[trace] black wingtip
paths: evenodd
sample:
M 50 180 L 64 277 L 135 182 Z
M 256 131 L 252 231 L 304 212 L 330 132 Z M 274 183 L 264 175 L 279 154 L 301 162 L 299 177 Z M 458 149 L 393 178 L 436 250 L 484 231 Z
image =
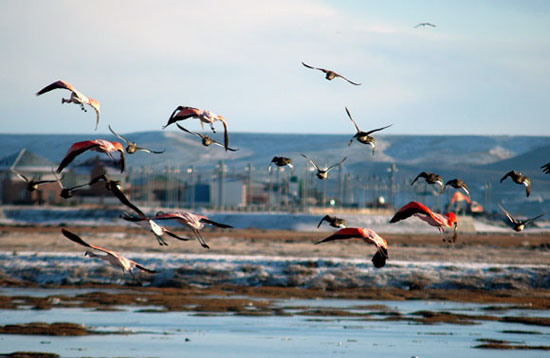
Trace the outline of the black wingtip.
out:
M 373 257 L 372 258 L 373 265 L 377 268 L 380 268 L 385 266 L 387 258 L 387 250 L 386 253 L 385 253 L 381 251 L 385 249 L 380 249 L 382 250 L 377 251 Z

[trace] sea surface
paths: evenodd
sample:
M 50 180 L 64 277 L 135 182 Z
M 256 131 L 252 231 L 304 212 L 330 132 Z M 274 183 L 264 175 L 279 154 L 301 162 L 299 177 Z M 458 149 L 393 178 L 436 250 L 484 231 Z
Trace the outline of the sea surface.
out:
M 504 351 L 473 348 L 486 339 L 508 340 L 517 344 L 536 346 L 547 345 L 550 341 L 550 327 L 530 326 L 517 323 L 505 323 L 494 321 L 478 321 L 472 325 L 442 323 L 430 325 L 399 321 L 370 321 L 362 317 L 306 316 L 301 315 L 252 317 L 225 313 L 207 315 L 190 312 L 143 312 L 144 307 L 119 306 L 117 311 L 98 311 L 88 308 L 55 308 L 48 310 L 19 309 L 15 310 L 0 310 L 0 325 L 35 322 L 71 322 L 85 325 L 89 328 L 114 334 L 66 337 L 13 335 L 0 335 L 0 353 L 19 351 L 53 352 L 65 357 L 252 357 L 419 357 L 423 358 L 482 357 L 548 357 L 548 352 L 537 350 L 510 350 Z M 354 312 L 372 311 L 374 305 L 406 315 L 422 310 L 441 311 L 474 315 L 487 313 L 480 304 L 432 301 L 388 301 L 325 299 L 279 299 L 274 302 L 289 312 L 302 310 L 306 307 L 311 309 L 338 308 Z M 0 295 L 29 296 L 75 295 L 99 289 L 78 290 L 1 288 Z M 533 316 L 550 317 L 550 312 L 511 307 L 504 312 L 508 316 Z M 505 314 L 494 311 L 493 315 Z M 524 333 L 508 333 L 512 331 Z

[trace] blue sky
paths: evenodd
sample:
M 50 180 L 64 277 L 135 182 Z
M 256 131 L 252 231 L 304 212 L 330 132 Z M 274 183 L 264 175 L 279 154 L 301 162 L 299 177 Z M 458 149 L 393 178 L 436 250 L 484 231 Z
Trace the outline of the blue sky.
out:
M 363 131 L 394 123 L 384 134 L 503 134 L 550 135 L 550 1 L 268 1 L 224 1 L 0 1 L 0 38 L 3 48 L 0 58 L 0 133 L 92 133 L 95 125 L 93 110 L 83 114 L 74 104 L 60 104 L 68 92 L 59 90 L 37 97 L 33 93 L 55 80 L 64 79 L 85 94 L 101 102 L 102 113 L 98 134 L 107 133 L 109 123 L 120 133 L 161 129 L 176 106 L 181 105 L 209 109 L 226 117 L 230 131 L 289 133 L 353 133 L 354 129 L 343 108 L 347 106 Z M 356 87 L 341 80 L 325 81 L 322 73 L 304 68 L 301 61 L 320 67 L 330 68 L 363 85 Z M 413 28 L 419 22 L 433 22 L 437 28 Z M 200 128 L 197 120 L 187 120 L 190 129 Z

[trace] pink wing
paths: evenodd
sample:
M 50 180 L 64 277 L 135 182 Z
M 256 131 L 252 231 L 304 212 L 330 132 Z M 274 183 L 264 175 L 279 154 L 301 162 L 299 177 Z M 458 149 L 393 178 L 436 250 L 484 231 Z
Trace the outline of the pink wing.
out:
M 59 80 L 45 87 L 36 93 L 37 96 L 41 95 L 50 91 L 57 89 L 66 89 L 72 92 L 76 91 L 75 90 L 73 86 L 66 82 L 62 80 Z
M 438 222 L 442 221 L 437 217 L 436 217 L 432 211 L 421 203 L 414 201 L 412 201 L 400 208 L 390 221 L 390 223 L 394 223 L 408 218 L 415 214 L 423 214 L 431 217 L 434 221 Z
M 101 146 L 98 142 L 94 140 L 89 140 L 87 141 L 77 142 L 72 145 L 67 152 L 61 163 L 56 171 L 58 174 L 79 155 L 90 149 Z
M 182 120 L 193 117 L 199 117 L 199 116 L 201 112 L 199 109 L 191 107 L 179 106 L 173 111 L 173 112 L 170 117 L 168 122 L 164 127 L 163 125 L 163 129 L 170 125 L 171 124 L 176 122 L 180 120 Z

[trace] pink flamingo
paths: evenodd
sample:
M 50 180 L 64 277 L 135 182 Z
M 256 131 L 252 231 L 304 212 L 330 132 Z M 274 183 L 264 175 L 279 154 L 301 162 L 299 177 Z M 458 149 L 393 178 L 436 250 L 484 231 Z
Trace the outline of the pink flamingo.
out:
M 69 149 L 66 154 L 61 163 L 56 171 L 59 173 L 79 155 L 83 153 L 88 150 L 91 150 L 107 154 L 111 159 L 112 157 L 111 153 L 118 150 L 120 153 L 120 158 L 121 172 L 123 172 L 125 167 L 124 156 L 124 147 L 118 142 L 111 142 L 106 140 L 100 139 L 96 139 L 94 140 L 90 140 L 78 142 L 74 143 Z
M 179 240 L 185 241 L 189 241 L 189 238 L 181 237 L 165 228 L 165 227 L 158 224 L 152 220 L 144 216 L 137 217 L 128 213 L 121 214 L 121 218 L 127 221 L 132 222 L 138 225 L 148 231 L 152 232 L 161 246 L 168 246 L 168 243 L 162 238 L 165 234 Z
M 74 242 L 86 247 L 94 249 L 106 253 L 106 255 L 98 255 L 91 251 L 86 251 L 84 255 L 98 258 L 107 262 L 113 266 L 121 269 L 123 273 L 129 272 L 135 280 L 139 282 L 133 274 L 132 270 L 136 268 L 145 272 L 152 273 L 156 273 L 156 271 L 148 269 L 136 262 L 121 255 L 120 253 L 87 243 L 77 235 L 66 229 L 61 229 L 62 233 L 65 237 Z
M 204 126 L 204 123 L 209 124 L 213 132 L 216 133 L 214 126 L 215 121 L 220 121 L 224 127 L 224 147 L 226 151 L 229 150 L 228 145 L 228 139 L 227 124 L 225 119 L 220 115 L 218 115 L 208 110 L 201 110 L 196 108 L 183 106 L 178 106 L 173 112 L 165 126 L 163 126 L 163 129 L 173 123 L 190 118 L 197 118 L 201 121 L 201 126 Z
M 156 214 L 156 216 L 148 218 L 154 220 L 174 220 L 181 224 L 188 226 L 193 232 L 198 240 L 204 248 L 209 248 L 209 247 L 202 236 L 200 230 L 207 224 L 223 228 L 232 228 L 232 226 L 220 223 L 215 222 L 211 220 L 204 216 L 191 213 L 192 212 L 184 212 L 180 211 L 178 212 L 168 213 L 160 212 Z
M 457 228 L 458 224 L 456 215 L 452 211 L 443 215 L 433 212 L 426 206 L 416 201 L 412 201 L 399 209 L 389 222 L 394 223 L 408 218 L 412 216 L 415 216 L 433 226 L 437 227 L 442 234 L 446 229 L 454 226 L 454 230 L 452 238 L 448 240 L 444 238 L 443 241 L 455 242 L 457 237 Z
M 339 230 L 332 235 L 325 239 L 314 244 L 318 244 L 335 240 L 342 240 L 354 238 L 359 238 L 368 244 L 373 244 L 377 247 L 377 251 L 372 258 L 373 265 L 377 268 L 383 267 L 389 257 L 388 254 L 388 245 L 386 240 L 381 237 L 373 230 L 366 228 L 344 228 Z
M 89 105 L 95 110 L 96 114 L 96 131 L 98 126 L 100 115 L 100 105 L 98 101 L 94 99 L 88 97 L 83 94 L 77 90 L 71 85 L 63 80 L 59 80 L 45 87 L 35 94 L 38 96 L 56 89 L 66 89 L 71 91 L 71 97 L 68 99 L 62 98 L 62 103 L 70 103 L 79 104 L 83 111 L 88 112 L 83 105 Z

